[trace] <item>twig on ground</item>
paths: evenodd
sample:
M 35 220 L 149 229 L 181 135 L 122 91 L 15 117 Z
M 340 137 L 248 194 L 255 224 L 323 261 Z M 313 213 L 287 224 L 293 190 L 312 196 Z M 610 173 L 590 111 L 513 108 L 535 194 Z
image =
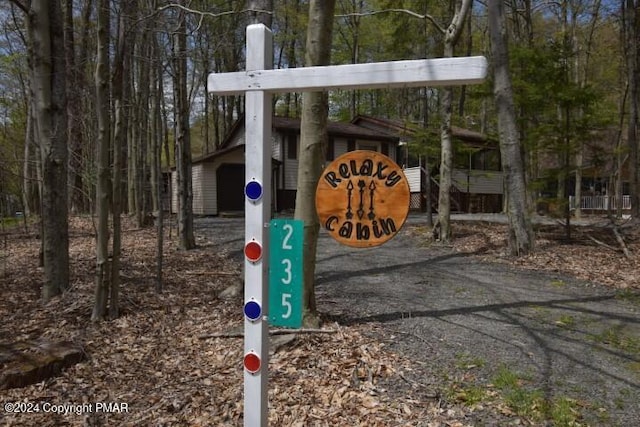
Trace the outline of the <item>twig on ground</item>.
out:
M 617 226 L 616 226 L 612 228 L 614 235 L 622 250 L 622 251 L 627 259 L 631 259 L 631 254 L 620 233 Z
M 186 271 L 182 273 L 188 275 L 201 275 L 222 276 L 235 276 L 239 274 L 239 272 L 230 272 L 212 271 L 208 271 L 204 272 L 200 271 Z
M 586 237 L 598 245 L 617 252 L 618 251 L 620 249 L 607 244 L 606 243 L 599 240 L 590 235 L 586 235 Z

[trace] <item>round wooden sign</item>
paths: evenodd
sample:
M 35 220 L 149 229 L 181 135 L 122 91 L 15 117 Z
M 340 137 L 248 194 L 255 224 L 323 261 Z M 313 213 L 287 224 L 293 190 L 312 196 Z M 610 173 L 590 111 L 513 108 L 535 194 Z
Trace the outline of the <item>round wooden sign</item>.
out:
M 401 168 L 392 160 L 386 156 L 372 151 L 359 150 L 349 152 L 337 158 L 323 171 L 316 189 L 316 207 L 321 227 L 325 228 L 334 239 L 343 244 L 355 247 L 369 247 L 381 245 L 398 233 L 405 221 L 409 211 L 410 193 L 408 182 Z

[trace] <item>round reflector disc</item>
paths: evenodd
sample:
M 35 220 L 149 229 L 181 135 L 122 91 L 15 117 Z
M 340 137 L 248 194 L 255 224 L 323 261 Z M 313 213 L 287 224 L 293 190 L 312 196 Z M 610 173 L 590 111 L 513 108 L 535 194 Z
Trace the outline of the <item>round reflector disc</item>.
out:
M 255 201 L 259 200 L 261 198 L 263 191 L 262 186 L 259 182 L 255 181 L 251 181 L 246 184 L 245 189 L 245 194 L 250 200 Z
M 259 356 L 252 352 L 248 352 L 250 353 L 245 354 L 243 361 L 244 366 L 246 370 L 250 373 L 255 373 L 259 371 L 261 366 L 261 361 Z
M 260 318 L 261 314 L 261 308 L 260 304 L 255 301 L 248 301 L 244 306 L 244 313 L 247 318 L 252 321 L 258 320 Z
M 262 248 L 259 243 L 255 241 L 251 241 L 246 244 L 244 250 L 246 258 L 250 261 L 255 262 L 261 258 L 262 254 Z

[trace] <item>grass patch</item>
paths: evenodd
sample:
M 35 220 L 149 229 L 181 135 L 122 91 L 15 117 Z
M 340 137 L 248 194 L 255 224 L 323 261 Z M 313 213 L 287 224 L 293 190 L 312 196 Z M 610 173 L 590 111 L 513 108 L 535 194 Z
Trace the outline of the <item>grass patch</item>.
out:
M 554 426 L 570 427 L 579 425 L 578 421 L 581 417 L 578 409 L 579 405 L 574 399 L 563 397 L 552 400 L 550 412 L 550 416 Z
M 510 388 L 515 388 L 520 387 L 521 383 L 521 379 L 517 373 L 509 369 L 505 366 L 501 366 L 493 380 L 493 384 L 499 389 L 502 390 Z
M 501 365 L 492 381 L 495 387 L 500 390 L 503 400 L 510 410 L 519 416 L 526 418 L 532 422 L 551 421 L 552 425 L 560 427 L 571 427 L 579 425 L 578 421 L 581 417 L 579 410 L 579 406 L 575 400 L 565 397 L 555 398 L 548 402 L 541 390 L 525 388 L 528 381 L 527 377 L 504 366 Z
M 565 281 L 558 279 L 556 279 L 551 281 L 551 285 L 557 287 L 562 287 L 566 286 L 566 282 L 563 282 Z
M 631 362 L 627 364 L 627 368 L 631 371 L 637 376 L 640 376 L 640 362 Z
M 559 319 L 557 320 L 556 320 L 555 324 L 561 327 L 566 327 L 570 328 L 574 326 L 576 322 L 574 317 L 570 315 L 561 315 Z
M 538 390 L 529 390 L 519 387 L 514 389 L 506 390 L 504 394 L 504 398 L 507 405 L 512 410 L 518 415 L 535 421 L 539 421 L 545 419 L 545 407 L 544 398 L 542 392 Z
M 456 355 L 456 367 L 460 369 L 469 370 L 475 368 L 480 368 L 486 366 L 486 361 L 479 357 L 471 355 L 467 353 L 463 353 Z
M 593 338 L 596 342 L 608 345 L 620 350 L 631 353 L 636 353 L 640 352 L 640 339 L 636 337 L 625 334 L 621 327 L 612 327 L 596 335 L 593 335 Z
M 0 219 L 0 226 L 3 227 L 12 227 L 18 225 L 23 221 L 21 218 L 13 217 L 3 217 L 1 218 Z
M 624 290 L 619 290 L 616 294 L 615 298 L 619 300 L 626 301 L 637 304 L 640 304 L 640 292 L 635 291 L 631 289 L 622 289 Z
M 456 386 L 450 390 L 448 398 L 452 400 L 457 402 L 462 403 L 468 406 L 472 406 L 482 402 L 488 397 L 488 393 L 484 388 L 479 386 L 472 385 L 464 387 Z

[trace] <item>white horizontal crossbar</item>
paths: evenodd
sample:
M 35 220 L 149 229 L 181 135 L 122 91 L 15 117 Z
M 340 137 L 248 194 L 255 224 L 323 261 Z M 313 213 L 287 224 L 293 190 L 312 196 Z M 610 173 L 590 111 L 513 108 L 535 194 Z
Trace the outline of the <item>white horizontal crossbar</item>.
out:
M 208 75 L 208 92 L 220 95 L 240 94 L 247 91 L 286 92 L 320 91 L 334 89 L 385 88 L 427 86 L 449 86 L 481 83 L 486 77 L 488 65 L 485 57 L 478 56 L 474 57 L 460 57 L 369 63 L 267 70 L 260 70 L 225 73 L 213 73 Z

